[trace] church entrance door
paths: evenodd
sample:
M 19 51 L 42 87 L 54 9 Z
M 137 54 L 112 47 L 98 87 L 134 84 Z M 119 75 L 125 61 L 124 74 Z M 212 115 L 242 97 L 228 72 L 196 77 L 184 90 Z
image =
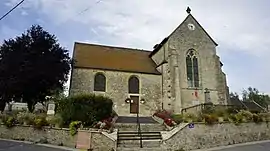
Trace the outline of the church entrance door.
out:
M 139 96 L 130 96 L 130 97 L 132 101 L 130 103 L 130 113 L 133 114 L 137 114 L 139 111 Z

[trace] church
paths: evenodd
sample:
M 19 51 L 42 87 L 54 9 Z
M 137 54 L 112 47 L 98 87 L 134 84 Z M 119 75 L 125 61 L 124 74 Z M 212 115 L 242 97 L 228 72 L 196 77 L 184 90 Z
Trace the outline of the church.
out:
M 69 95 L 73 95 L 83 93 L 93 93 L 97 95 L 103 95 L 112 99 L 114 104 L 113 108 L 119 116 L 136 116 L 137 112 L 141 116 L 148 116 L 153 114 L 156 110 L 163 109 L 171 111 L 175 113 L 180 113 L 182 109 L 200 104 L 209 102 L 226 105 L 228 103 L 229 91 L 226 80 L 226 75 L 222 70 L 222 64 L 219 57 L 216 53 L 216 48 L 218 45 L 203 28 L 193 16 L 189 7 L 187 10 L 187 16 L 181 24 L 169 35 L 158 44 L 153 45 L 153 50 L 140 50 L 132 48 L 127 48 L 75 42 L 74 47 L 73 58 L 75 62 L 72 69 Z

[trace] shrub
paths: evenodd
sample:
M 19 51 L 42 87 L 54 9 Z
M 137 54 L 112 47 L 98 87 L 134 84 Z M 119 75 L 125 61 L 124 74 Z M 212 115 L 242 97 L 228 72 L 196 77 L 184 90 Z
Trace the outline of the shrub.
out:
M 52 126 L 58 127 L 62 127 L 64 122 L 62 118 L 59 114 L 54 114 L 56 115 L 47 117 L 47 119 L 48 123 Z
M 63 120 L 65 125 L 67 125 L 73 121 L 82 121 L 83 126 L 90 126 L 97 122 L 107 118 L 113 113 L 112 110 L 112 104 L 113 106 L 112 100 L 106 97 L 101 96 L 97 96 L 93 94 L 80 94 L 82 95 L 78 95 L 65 98 L 61 99 L 56 102 L 57 109 L 57 113 L 61 116 Z
M 244 116 L 240 113 L 236 113 L 238 114 L 235 114 L 236 123 L 242 123 L 244 120 Z
M 2 124 L 4 115 L 3 113 L 0 113 L 0 124 Z
M 270 113 L 260 113 L 257 115 L 261 117 L 263 121 L 268 122 L 270 121 Z
M 198 117 L 194 114 L 190 113 L 185 113 L 184 112 L 183 117 L 184 122 L 197 122 Z
M 8 128 L 10 128 L 16 125 L 17 123 L 16 118 L 15 118 L 12 116 L 8 115 L 4 115 L 2 121 L 4 125 Z
M 237 121 L 236 114 L 230 114 L 228 118 L 229 118 L 229 121 L 233 123 L 237 123 Z
M 204 114 L 210 114 L 215 112 L 215 108 L 213 103 L 209 102 L 211 103 L 208 103 L 204 104 L 203 108 L 201 112 Z
M 21 124 L 27 125 L 31 125 L 35 122 L 34 121 L 36 115 L 32 113 L 28 112 L 19 112 L 17 115 L 17 119 L 20 125 Z
M 229 113 L 225 110 L 227 109 L 218 109 L 217 111 L 216 109 L 214 113 L 219 117 L 223 117 L 227 115 Z
M 46 121 L 46 116 L 36 116 L 34 120 L 33 126 L 35 127 L 33 128 L 39 129 L 43 129 L 41 128 L 48 125 L 47 119 Z
M 229 114 L 227 113 L 223 115 L 223 121 L 229 121 Z
M 210 124 L 211 125 L 217 122 L 218 122 L 218 116 L 215 114 L 204 114 L 203 116 L 206 123 L 206 124 Z
M 75 121 L 71 122 L 69 126 L 70 134 L 73 136 L 77 134 L 77 129 L 81 126 L 82 122 L 80 121 Z
M 181 114 L 173 114 L 172 117 L 173 120 L 178 124 L 182 123 L 184 120 L 183 115 Z
M 241 110 L 236 114 L 238 114 L 243 116 L 243 120 L 250 121 L 252 121 L 253 115 L 252 113 L 246 110 Z
M 253 120 L 256 124 L 257 123 L 263 122 L 263 120 L 262 116 L 261 116 L 257 114 L 253 114 Z
M 231 107 L 227 109 L 226 108 L 226 112 L 229 114 L 234 114 L 238 113 L 240 109 L 237 107 Z

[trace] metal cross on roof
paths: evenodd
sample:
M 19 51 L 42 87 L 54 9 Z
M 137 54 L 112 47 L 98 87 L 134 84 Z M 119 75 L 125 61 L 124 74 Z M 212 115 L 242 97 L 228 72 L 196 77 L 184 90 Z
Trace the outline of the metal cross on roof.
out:
M 189 6 L 186 11 L 189 15 L 191 11 L 191 10 Z

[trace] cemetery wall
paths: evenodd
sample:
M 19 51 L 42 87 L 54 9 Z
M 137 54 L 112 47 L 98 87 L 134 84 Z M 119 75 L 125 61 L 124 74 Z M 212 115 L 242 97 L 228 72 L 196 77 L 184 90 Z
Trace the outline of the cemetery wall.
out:
M 259 124 L 253 123 L 243 123 L 236 125 L 233 123 L 227 123 L 211 125 L 207 125 L 198 123 L 195 123 L 193 127 L 186 126 L 181 128 L 174 133 L 160 144 L 163 150 L 176 150 L 183 149 L 185 150 L 202 149 L 241 143 L 264 140 L 270 140 L 270 131 L 268 123 L 264 122 Z M 76 143 L 78 144 L 77 136 L 71 136 L 68 129 L 44 128 L 44 130 L 37 130 L 31 127 L 27 126 L 16 126 L 12 128 L 7 128 L 3 125 L 0 125 L 0 138 L 9 139 L 20 140 L 43 143 L 47 143 L 55 145 L 61 145 L 73 148 L 75 147 Z M 93 131 L 89 130 L 88 132 L 90 137 L 90 141 L 89 144 L 94 151 L 102 150 L 107 151 L 114 149 L 116 146 L 116 142 L 114 136 L 108 136 L 98 131 Z M 85 143 L 84 141 L 79 143 Z
M 37 143 L 45 143 L 62 146 L 73 147 L 74 149 L 75 145 L 76 137 L 70 135 L 70 133 L 68 129 L 47 128 L 45 128 L 42 130 L 38 130 L 33 128 L 29 126 L 17 126 L 10 128 L 6 128 L 6 126 L 2 125 L 0 125 L 0 138 L 7 139 L 17 140 L 34 142 Z
M 50 144 L 58 146 L 64 146 L 72 148 L 75 148 L 76 145 L 80 145 L 84 147 L 88 145 L 93 149 L 96 151 L 111 151 L 111 149 L 115 148 L 116 142 L 111 139 L 100 132 L 99 132 L 95 130 L 90 130 L 88 131 L 82 130 L 79 132 L 86 132 L 89 138 L 91 139 L 78 139 L 77 135 L 73 136 L 71 136 L 69 129 L 63 128 L 52 128 L 46 127 L 42 130 L 37 130 L 30 126 L 15 126 L 11 128 L 6 128 L 6 126 L 2 125 L 0 125 L 0 138 L 5 139 L 16 140 L 33 142 L 35 143 Z M 90 142 L 84 142 L 87 141 L 90 140 Z
M 269 124 L 264 122 L 259 124 L 253 123 L 243 123 L 236 125 L 233 123 L 227 123 L 211 125 L 199 124 L 194 123 L 194 129 L 187 126 L 182 129 L 162 144 L 163 148 L 168 149 L 175 150 L 183 148 L 185 150 L 202 149 L 206 148 L 210 148 L 220 146 L 224 146 L 234 144 L 249 142 L 265 140 L 270 140 L 270 133 Z

